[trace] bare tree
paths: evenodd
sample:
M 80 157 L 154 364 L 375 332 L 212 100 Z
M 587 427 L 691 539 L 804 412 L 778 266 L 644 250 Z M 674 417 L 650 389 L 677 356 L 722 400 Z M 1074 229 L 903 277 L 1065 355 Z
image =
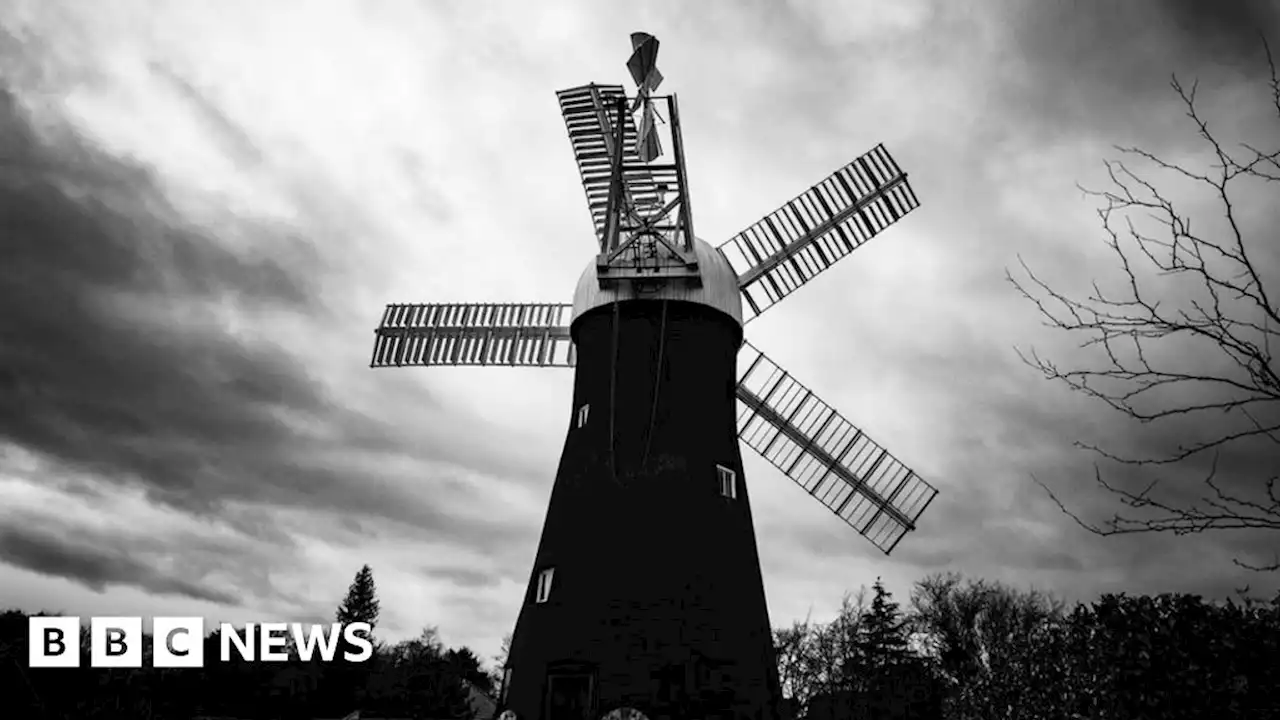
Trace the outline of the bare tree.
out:
M 1035 708 L 1033 696 L 1045 683 L 1036 677 L 1037 664 L 1046 660 L 1037 656 L 1042 645 L 1038 642 L 1064 615 L 1064 603 L 1056 597 L 1034 590 L 1019 590 L 1001 583 L 964 578 L 956 573 L 934 574 L 916 582 L 911 594 L 910 622 L 923 638 L 926 653 L 934 658 L 937 670 L 947 690 L 948 717 L 969 718 L 1004 716 L 1010 707 Z
M 491 679 L 490 685 L 496 695 L 503 693 L 504 676 L 509 654 L 512 637 L 512 633 L 507 633 L 502 638 L 499 652 L 492 657 L 492 666 L 489 672 Z
M 810 657 L 814 665 L 810 675 L 814 680 L 814 694 L 823 693 L 829 694 L 858 689 L 864 673 L 864 664 L 858 643 L 869 606 L 866 587 L 862 586 L 856 593 L 843 595 L 839 612 L 832 621 L 818 628 L 814 638 L 813 652 Z
M 1085 299 L 1072 298 L 1049 286 L 1019 258 L 1026 280 L 1007 278 L 1025 298 L 1034 303 L 1050 326 L 1084 337 L 1081 346 L 1099 352 L 1097 365 L 1063 368 L 1032 351 L 1018 354 L 1039 372 L 1142 423 L 1191 424 L 1203 436 L 1164 454 L 1134 457 L 1078 442 L 1107 460 L 1152 468 L 1199 463 L 1208 468 L 1198 499 L 1189 502 L 1158 499 L 1153 492 L 1160 478 L 1136 493 L 1109 482 L 1095 465 L 1095 480 L 1128 508 L 1141 511 L 1137 517 L 1118 513 L 1100 526 L 1083 521 L 1037 479 L 1059 508 L 1083 527 L 1099 535 L 1160 532 L 1183 534 L 1232 529 L 1280 530 L 1280 499 L 1276 486 L 1280 464 L 1280 380 L 1271 344 L 1280 336 L 1279 288 L 1267 288 L 1263 252 L 1278 247 L 1273 229 L 1261 237 L 1248 235 L 1240 190 L 1280 181 L 1280 149 L 1264 151 L 1245 144 L 1229 152 L 1211 131 L 1196 106 L 1196 86 L 1184 87 L 1175 76 L 1171 84 L 1215 160 L 1203 172 L 1166 161 L 1151 152 L 1131 147 L 1116 148 L 1127 159 L 1150 168 L 1145 177 L 1121 161 L 1106 161 L 1111 187 L 1102 191 L 1081 190 L 1102 202 L 1098 212 L 1112 253 L 1125 280 L 1120 288 L 1105 293 L 1096 282 Z M 1211 233 L 1192 223 L 1148 177 L 1161 176 L 1207 190 L 1222 212 L 1221 231 Z M 1229 477 L 1233 485 L 1247 490 L 1225 490 L 1219 480 L 1219 454 L 1260 446 L 1271 467 L 1255 477 Z M 1280 120 L 1280 89 L 1271 52 L 1263 39 L 1270 75 L 1271 104 Z M 1280 559 L 1260 567 L 1234 561 L 1252 570 L 1280 570 Z
M 863 675 L 863 667 L 857 642 L 868 607 L 866 588 L 862 587 L 854 594 L 845 594 L 835 618 L 827 623 L 812 623 L 809 618 L 802 622 L 797 621 L 789 628 L 775 629 L 773 634 L 783 695 L 792 702 L 796 717 L 803 717 L 808 713 L 810 702 L 817 695 L 828 695 L 855 688 Z
M 782 695 L 794 704 L 794 717 L 803 717 L 808 711 L 809 700 L 815 692 L 817 668 L 813 657 L 816 635 L 822 630 L 807 618 L 803 621 L 795 621 L 790 628 L 774 629 L 773 634 Z

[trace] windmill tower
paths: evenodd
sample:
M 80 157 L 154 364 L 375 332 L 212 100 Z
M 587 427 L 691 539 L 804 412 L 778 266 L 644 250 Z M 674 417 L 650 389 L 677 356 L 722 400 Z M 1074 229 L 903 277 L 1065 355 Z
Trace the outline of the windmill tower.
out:
M 557 93 L 586 194 L 600 250 L 577 283 L 572 304 L 390 304 L 377 331 L 372 366 L 475 365 L 574 367 L 575 379 L 568 432 L 505 670 L 500 705 L 521 720 L 582 720 L 639 713 L 654 718 L 738 717 L 771 720 L 779 716 L 780 689 L 739 441 L 756 451 L 888 555 L 938 492 L 742 338 L 744 325 L 919 205 L 906 176 L 880 145 L 716 248 L 694 236 L 676 97 L 653 95 L 663 78 L 656 68 L 657 39 L 635 32 L 628 68 L 638 91 L 629 99 L 621 86 L 591 84 Z

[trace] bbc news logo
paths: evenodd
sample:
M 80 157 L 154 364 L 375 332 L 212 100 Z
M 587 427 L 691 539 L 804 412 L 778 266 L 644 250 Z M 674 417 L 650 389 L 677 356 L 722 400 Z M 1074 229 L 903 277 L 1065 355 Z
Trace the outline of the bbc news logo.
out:
M 293 650 L 301 661 L 310 661 L 314 656 L 325 662 L 333 662 L 343 640 L 356 650 L 343 650 L 343 660 L 362 663 L 372 657 L 371 627 L 368 623 L 309 625 L 298 623 L 247 623 L 243 635 L 230 622 L 219 625 L 219 661 L 232 662 L 234 650 L 242 661 L 285 662 L 290 661 L 289 640 L 293 639 Z M 89 643 L 91 667 L 142 668 L 143 633 L 141 617 L 91 617 Z M 204 617 L 154 617 L 152 638 L 152 666 L 163 668 L 203 667 L 205 648 Z M 70 616 L 29 618 L 29 666 L 34 667 L 80 667 L 81 618 Z

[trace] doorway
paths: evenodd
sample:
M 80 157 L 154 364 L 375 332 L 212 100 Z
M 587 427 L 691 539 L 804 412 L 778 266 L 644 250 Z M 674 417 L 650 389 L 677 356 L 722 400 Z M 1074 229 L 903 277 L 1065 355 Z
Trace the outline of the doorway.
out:
M 559 672 L 553 671 L 548 674 L 545 720 L 593 720 L 594 710 L 594 674 L 585 672 Z

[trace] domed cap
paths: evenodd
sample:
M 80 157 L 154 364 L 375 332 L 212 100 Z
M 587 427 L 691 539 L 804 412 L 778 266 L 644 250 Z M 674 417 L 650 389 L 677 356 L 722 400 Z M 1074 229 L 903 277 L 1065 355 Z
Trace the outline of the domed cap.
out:
M 719 310 L 732 318 L 741 326 L 743 322 L 741 296 L 736 273 L 724 256 L 708 243 L 696 238 L 692 242 L 702 280 L 702 287 L 694 288 L 683 282 L 666 283 L 651 292 L 637 293 L 632 283 L 619 283 L 611 288 L 600 289 L 597 273 L 596 258 L 592 259 L 580 277 L 574 295 L 572 321 L 592 309 L 612 303 L 616 300 L 665 299 L 699 303 Z

